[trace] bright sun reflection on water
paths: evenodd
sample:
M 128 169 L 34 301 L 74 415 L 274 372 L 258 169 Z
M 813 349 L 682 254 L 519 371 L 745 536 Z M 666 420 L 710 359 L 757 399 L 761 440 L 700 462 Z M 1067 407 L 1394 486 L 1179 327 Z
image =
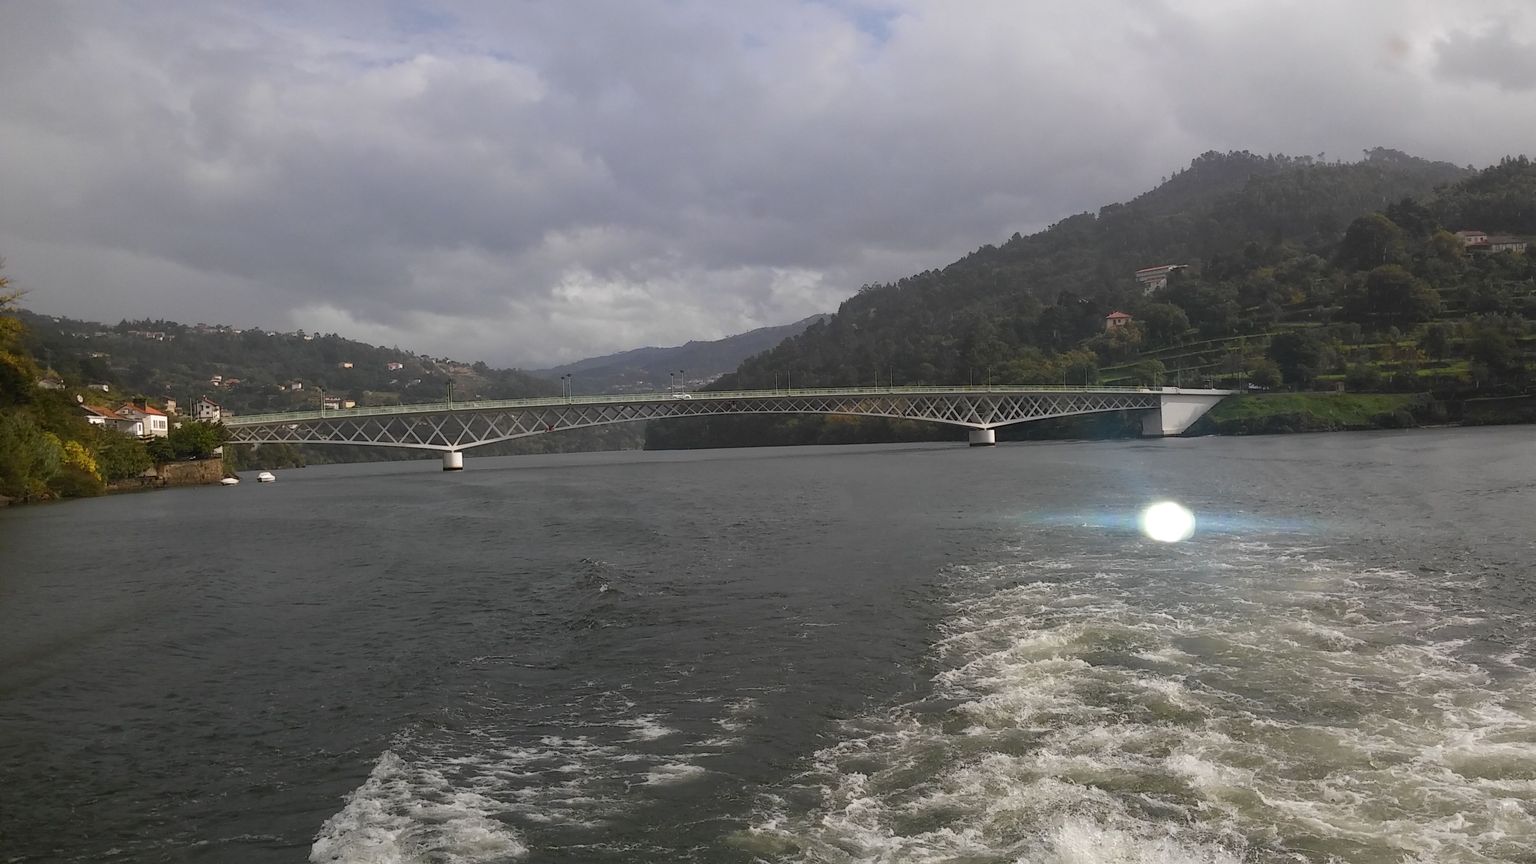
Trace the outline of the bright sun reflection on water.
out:
M 1139 521 L 1140 528 L 1145 535 L 1154 540 L 1167 543 L 1178 542 L 1189 538 L 1195 532 L 1196 520 L 1191 511 L 1177 503 L 1168 500 L 1151 505 L 1142 512 Z

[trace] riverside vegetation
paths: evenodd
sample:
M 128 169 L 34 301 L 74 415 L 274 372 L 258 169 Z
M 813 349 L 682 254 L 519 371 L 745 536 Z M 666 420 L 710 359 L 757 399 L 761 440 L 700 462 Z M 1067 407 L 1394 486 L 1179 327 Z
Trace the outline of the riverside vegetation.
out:
M 103 493 L 111 482 L 133 479 L 157 463 L 208 457 L 223 442 L 223 430 L 214 424 L 186 421 L 169 430 L 168 437 L 143 440 L 93 426 L 85 420 L 77 405 L 95 391 L 52 390 L 38 386 L 39 370 L 23 344 L 27 333 L 17 314 L 16 303 L 21 293 L 11 289 L 9 281 L 0 274 L 0 499 L 0 503 L 89 496 Z

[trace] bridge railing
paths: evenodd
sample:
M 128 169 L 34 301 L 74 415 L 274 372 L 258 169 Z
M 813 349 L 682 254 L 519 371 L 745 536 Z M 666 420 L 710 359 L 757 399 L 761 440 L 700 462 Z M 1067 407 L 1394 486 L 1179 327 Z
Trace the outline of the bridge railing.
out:
M 851 388 L 784 388 L 764 390 L 715 391 L 684 391 L 623 395 L 559 396 L 503 400 L 445 401 L 384 406 L 370 406 L 345 409 L 326 409 L 233 416 L 224 420 L 224 425 L 230 428 L 312 420 L 441 413 L 445 411 L 464 411 L 555 407 L 575 404 L 588 405 L 626 403 L 645 403 L 699 400 L 759 399 L 777 397 L 830 396 L 950 395 L 1043 393 L 1056 392 L 1120 394 L 1131 393 L 1186 392 L 1176 388 L 1087 387 L 1055 385 L 979 386 L 918 386 Z

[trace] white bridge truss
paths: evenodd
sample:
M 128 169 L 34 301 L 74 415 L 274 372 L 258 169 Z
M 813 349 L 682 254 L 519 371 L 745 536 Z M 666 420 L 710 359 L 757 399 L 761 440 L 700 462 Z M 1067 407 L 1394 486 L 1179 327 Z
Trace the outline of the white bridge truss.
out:
M 483 445 L 544 433 L 620 423 L 690 416 L 765 414 L 815 414 L 880 417 L 933 422 L 981 430 L 990 444 L 994 428 L 1035 420 L 1121 410 L 1148 410 L 1143 431 L 1152 435 L 1179 434 L 1228 392 L 1213 390 L 1019 387 L 911 388 L 830 389 L 646 394 L 631 396 L 593 396 L 420 404 L 228 417 L 223 421 L 232 444 L 337 444 L 400 447 L 453 453 Z M 1164 412 L 1175 402 L 1179 410 Z

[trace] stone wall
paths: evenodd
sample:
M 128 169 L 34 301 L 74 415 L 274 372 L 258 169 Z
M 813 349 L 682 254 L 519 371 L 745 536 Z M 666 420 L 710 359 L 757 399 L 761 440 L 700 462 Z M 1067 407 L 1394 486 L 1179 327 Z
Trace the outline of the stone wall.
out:
M 141 489 L 218 484 L 224 475 L 224 465 L 222 457 L 216 456 L 208 459 L 193 461 L 164 463 L 147 470 L 142 475 L 109 484 L 109 491 L 129 491 Z

